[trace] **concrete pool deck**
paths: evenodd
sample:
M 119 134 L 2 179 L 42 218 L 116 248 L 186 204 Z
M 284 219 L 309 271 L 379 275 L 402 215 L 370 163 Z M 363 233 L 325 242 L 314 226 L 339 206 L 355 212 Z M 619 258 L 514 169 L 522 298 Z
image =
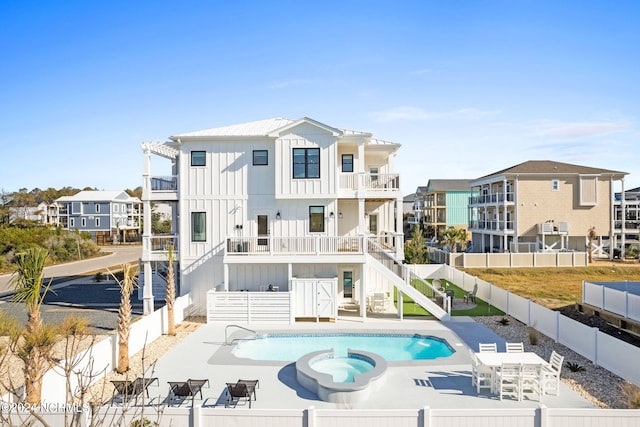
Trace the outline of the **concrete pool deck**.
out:
M 259 324 L 240 325 L 260 333 L 277 332 L 301 333 L 306 332 L 360 332 L 417 333 L 446 339 L 456 352 L 450 357 L 424 361 L 390 362 L 384 385 L 364 402 L 349 405 L 323 401 L 300 385 L 296 379 L 295 362 L 257 361 L 237 358 L 231 354 L 232 346 L 225 345 L 225 324 L 208 324 L 200 327 L 158 360 L 152 375 L 159 378 L 159 387 L 149 387 L 149 394 L 163 400 L 169 392 L 168 381 L 185 381 L 189 379 L 209 379 L 210 388 L 202 388 L 204 401 L 196 400 L 196 405 L 201 404 L 205 407 L 224 407 L 226 397 L 225 383 L 240 380 L 259 380 L 257 400 L 251 403 L 254 409 L 267 409 L 343 408 L 364 409 L 415 409 L 427 406 L 436 409 L 479 408 L 533 408 L 543 405 L 553 408 L 594 408 L 592 404 L 562 383 L 559 396 L 544 395 L 541 401 L 500 401 L 498 397 L 486 391 L 478 394 L 471 384 L 471 367 L 468 348 L 476 350 L 478 342 L 498 342 L 498 348 L 504 350 L 504 340 L 492 331 L 466 317 L 457 317 L 447 322 L 432 320 L 389 320 L 368 318 L 365 323 L 348 317 L 340 318 L 334 323 L 298 323 L 291 325 Z M 253 335 L 235 328 L 229 332 L 232 337 Z

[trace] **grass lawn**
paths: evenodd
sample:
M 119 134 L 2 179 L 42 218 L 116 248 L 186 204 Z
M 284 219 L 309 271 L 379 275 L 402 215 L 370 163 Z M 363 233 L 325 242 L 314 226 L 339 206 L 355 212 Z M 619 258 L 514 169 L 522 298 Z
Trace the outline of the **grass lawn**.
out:
M 493 306 L 491 306 L 486 302 L 476 297 L 476 306 L 468 310 L 452 310 L 451 315 L 454 316 L 483 316 L 504 315 L 505 313 Z M 432 315 L 407 296 L 403 294 L 403 316 L 430 316 Z M 451 283 L 443 279 L 441 279 L 441 285 L 454 291 L 454 299 L 464 299 L 464 290 Z M 394 287 L 394 301 L 397 306 L 397 293 Z
M 581 301 L 582 297 L 582 280 L 599 282 L 640 281 L 640 264 L 621 264 L 596 262 L 588 267 L 559 268 L 469 269 L 460 269 L 463 271 L 511 292 L 551 309 L 562 307 Z

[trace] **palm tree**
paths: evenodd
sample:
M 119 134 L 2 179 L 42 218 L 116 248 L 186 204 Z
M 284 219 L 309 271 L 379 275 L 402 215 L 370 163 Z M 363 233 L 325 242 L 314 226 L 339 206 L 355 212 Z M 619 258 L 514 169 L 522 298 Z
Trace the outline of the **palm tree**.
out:
M 173 336 L 177 335 L 176 334 L 174 313 L 175 293 L 175 280 L 173 263 L 174 265 L 174 250 L 173 245 L 169 245 L 168 250 L 168 265 L 166 281 L 166 295 L 165 300 L 167 308 L 168 322 L 168 335 Z
M 116 371 L 119 373 L 123 373 L 129 370 L 129 340 L 131 321 L 132 310 L 131 303 L 131 295 L 136 284 L 135 271 L 129 263 L 122 266 L 123 274 L 123 279 L 119 281 L 113 273 L 110 273 L 118 283 L 120 288 L 120 302 L 118 318 L 118 361 Z
M 28 311 L 28 322 L 27 326 L 28 330 L 32 332 L 38 329 L 42 324 L 40 309 L 46 294 L 49 289 L 51 282 L 43 288 L 42 283 L 42 275 L 45 263 L 48 256 L 48 251 L 39 247 L 30 248 L 16 256 L 17 260 L 16 264 L 17 266 L 12 279 L 12 283 L 15 288 L 15 293 L 12 299 L 16 302 L 24 302 Z
M 467 232 L 465 229 L 452 227 L 449 227 L 440 233 L 440 241 L 444 247 L 450 247 L 453 253 L 457 252 L 457 245 L 460 244 L 463 249 L 467 240 Z
M 593 261 L 593 242 L 597 237 L 597 236 L 594 225 L 588 229 L 588 262 L 591 264 Z

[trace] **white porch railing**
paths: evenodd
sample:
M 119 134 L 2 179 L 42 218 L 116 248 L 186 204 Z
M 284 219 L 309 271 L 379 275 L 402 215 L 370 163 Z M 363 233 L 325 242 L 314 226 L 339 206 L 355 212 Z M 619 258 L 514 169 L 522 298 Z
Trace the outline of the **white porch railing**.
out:
M 339 188 L 346 190 L 360 190 L 364 189 L 371 190 L 389 191 L 400 190 L 399 179 L 399 174 L 382 174 L 360 173 L 341 173 L 339 176 Z
M 225 250 L 225 255 L 290 255 L 294 254 L 299 255 L 362 255 L 365 249 L 364 244 L 364 236 L 316 236 L 294 237 L 272 237 L 268 236 L 262 237 L 253 236 L 251 237 L 233 237 L 227 238 L 227 242 Z

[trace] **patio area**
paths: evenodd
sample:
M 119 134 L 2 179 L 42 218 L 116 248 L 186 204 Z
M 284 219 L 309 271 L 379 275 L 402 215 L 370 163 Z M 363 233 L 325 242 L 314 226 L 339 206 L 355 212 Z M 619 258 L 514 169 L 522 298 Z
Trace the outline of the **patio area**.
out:
M 417 333 L 445 339 L 456 352 L 450 357 L 423 361 L 389 362 L 385 383 L 365 401 L 353 404 L 325 402 L 299 384 L 296 378 L 295 362 L 260 361 L 236 358 L 232 353 L 233 345 L 225 345 L 225 324 L 208 324 L 200 327 L 158 361 L 151 376 L 159 378 L 159 385 L 148 388 L 154 404 L 164 402 L 169 393 L 169 382 L 196 379 L 209 379 L 209 388 L 202 388 L 203 399 L 196 398 L 194 406 L 224 408 L 226 400 L 226 384 L 242 379 L 260 380 L 251 409 L 302 409 L 313 407 L 320 409 L 419 409 L 427 406 L 434 409 L 476 408 L 481 409 L 512 409 L 535 408 L 544 405 L 549 408 L 593 408 L 592 404 L 561 383 L 559 396 L 544 395 L 541 400 L 519 401 L 499 400 L 497 395 L 483 390 L 479 395 L 471 383 L 471 363 L 468 348 L 477 350 L 479 342 L 497 342 L 499 350 L 504 351 L 504 340 L 493 332 L 469 318 L 457 317 L 447 323 L 434 320 L 403 320 L 380 318 L 368 318 L 366 324 L 353 317 L 341 317 L 334 323 L 297 323 L 293 325 L 256 324 L 242 325 L 259 333 L 290 332 L 298 333 L 343 332 Z M 253 334 L 234 328 L 231 338 L 247 337 Z M 238 408 L 248 408 L 247 402 L 239 402 Z M 182 406 L 191 406 L 188 398 Z

